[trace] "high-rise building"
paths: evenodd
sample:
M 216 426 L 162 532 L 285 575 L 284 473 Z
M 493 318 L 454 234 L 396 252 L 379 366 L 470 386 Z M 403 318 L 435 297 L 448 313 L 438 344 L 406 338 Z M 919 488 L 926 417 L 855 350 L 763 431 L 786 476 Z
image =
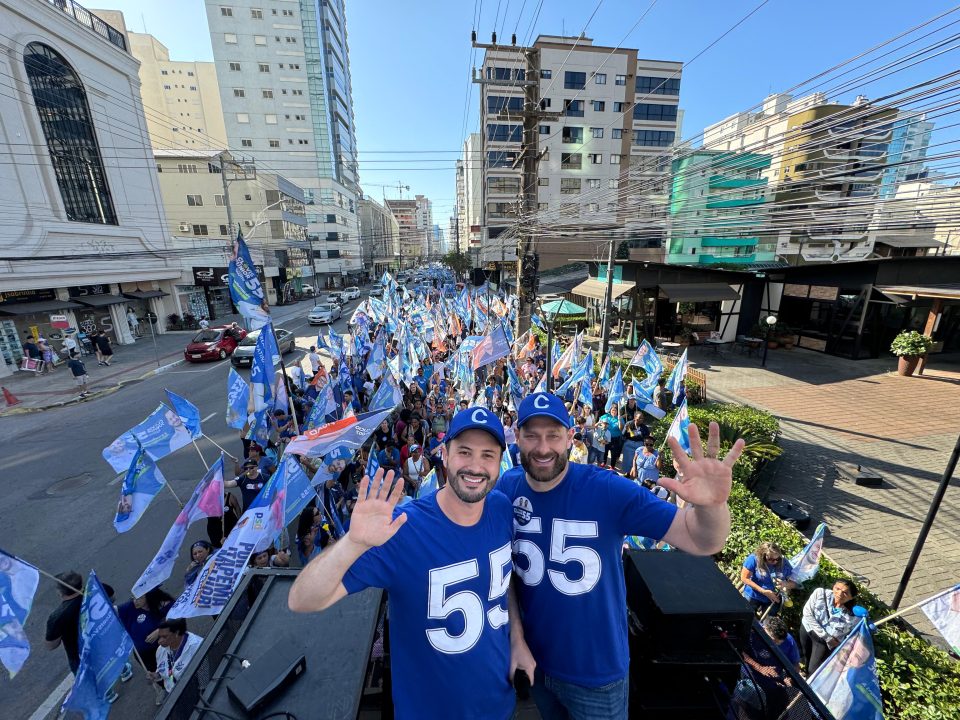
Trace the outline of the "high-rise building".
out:
M 926 121 L 926 115 L 921 113 L 901 112 L 893 123 L 892 134 L 887 155 L 887 166 L 884 170 L 878 197 L 885 199 L 896 195 L 899 184 L 925 178 L 926 172 L 924 161 L 934 127 L 934 123 Z
M 464 142 L 462 150 L 462 158 L 456 162 L 456 188 L 457 232 L 453 237 L 458 239 L 460 252 L 467 253 L 473 248 L 479 249 L 481 244 L 483 216 L 483 151 L 480 133 L 471 133 Z
M 558 113 L 558 118 L 539 125 L 538 203 L 534 220 L 544 234 L 538 245 L 541 270 L 557 266 L 575 258 L 606 257 L 608 230 L 619 229 L 628 244 L 632 240 L 663 249 L 670 148 L 676 142 L 682 64 L 678 62 L 640 59 L 636 49 L 596 46 L 590 38 L 539 36 L 533 46 L 538 51 L 540 104 L 543 111 Z M 526 62 L 516 48 L 504 46 L 486 51 L 481 72 L 481 115 L 483 175 L 483 260 L 487 262 L 516 261 L 517 233 L 507 231 L 516 225 L 522 205 L 522 166 L 520 159 L 524 102 L 523 83 L 528 80 Z
M 321 3 L 298 3 L 285 0 L 205 1 L 229 147 L 238 157 L 244 155 L 260 169 L 280 174 L 304 189 L 307 206 L 308 234 L 314 244 L 314 265 L 321 285 L 341 285 L 361 276 L 362 268 L 358 206 L 359 191 L 351 84 L 344 0 L 326 0 Z
M 7 141 L 5 160 L 0 163 L 0 184 L 6 209 L 2 211 L 4 258 L 0 287 L 0 376 L 8 375 L 19 365 L 26 333 L 57 339 L 68 327 L 88 332 L 104 330 L 115 343 L 134 343 L 126 318 L 128 308 L 140 317 L 160 319 L 177 310 L 170 281 L 180 276 L 179 262 L 172 256 L 155 164 L 138 88 L 137 61 L 129 52 L 124 32 L 74 3 L 0 1 L 0 26 L 7 41 L 4 63 L 8 89 L 0 95 L 0 123 Z M 164 321 L 154 323 L 156 332 L 165 332 Z
M 391 210 L 368 197 L 360 197 L 360 218 L 364 260 L 364 266 L 372 275 L 373 279 L 379 279 L 383 272 L 389 270 L 396 271 L 400 250 L 400 227 Z
M 417 195 L 412 199 L 385 199 L 386 206 L 392 212 L 398 223 L 400 235 L 399 248 L 399 269 L 411 268 L 425 262 L 429 254 L 430 242 L 433 229 L 431 201 L 422 195 Z

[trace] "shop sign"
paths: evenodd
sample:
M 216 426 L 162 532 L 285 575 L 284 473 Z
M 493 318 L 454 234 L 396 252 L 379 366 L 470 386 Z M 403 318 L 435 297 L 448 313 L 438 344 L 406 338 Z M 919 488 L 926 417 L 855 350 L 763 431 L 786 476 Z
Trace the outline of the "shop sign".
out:
M 211 286 L 220 286 L 224 287 L 228 286 L 228 282 L 229 272 L 228 267 L 222 266 L 217 267 L 208 266 L 204 267 L 193 267 L 194 284 L 198 286 L 210 287 Z M 265 282 L 263 269 L 263 265 L 256 265 L 257 274 L 261 281 L 261 284 Z
M 96 284 L 94 285 L 89 285 L 72 287 L 68 288 L 68 293 L 70 297 L 82 297 L 86 296 L 107 294 L 111 292 L 109 284 Z
M 52 314 L 50 317 L 50 323 L 51 327 L 61 329 L 65 329 L 70 326 L 66 315 L 62 314 Z
M 31 302 L 57 299 L 54 289 L 38 289 L 36 290 L 12 290 L 0 292 L 0 302 L 9 302 L 13 303 L 22 302 Z

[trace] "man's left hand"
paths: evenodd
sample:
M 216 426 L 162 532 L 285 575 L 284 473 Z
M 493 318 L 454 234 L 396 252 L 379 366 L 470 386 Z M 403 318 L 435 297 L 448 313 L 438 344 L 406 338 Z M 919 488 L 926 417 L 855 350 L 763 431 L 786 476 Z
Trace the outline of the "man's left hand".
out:
M 694 505 L 703 507 L 724 505 L 728 500 L 732 484 L 732 468 L 741 455 L 745 442 L 742 438 L 737 440 L 722 461 L 718 459 L 719 447 L 719 425 L 715 422 L 710 422 L 706 454 L 701 442 L 698 427 L 694 424 L 689 425 L 689 435 L 691 454 L 690 458 L 682 449 L 674 437 L 667 439 L 679 472 L 677 478 L 661 477 L 658 483 L 685 501 Z
M 524 639 L 512 638 L 511 642 L 510 665 L 510 672 L 509 676 L 511 684 L 518 669 L 524 671 L 529 679 L 531 687 L 534 682 L 534 675 L 536 663 Z

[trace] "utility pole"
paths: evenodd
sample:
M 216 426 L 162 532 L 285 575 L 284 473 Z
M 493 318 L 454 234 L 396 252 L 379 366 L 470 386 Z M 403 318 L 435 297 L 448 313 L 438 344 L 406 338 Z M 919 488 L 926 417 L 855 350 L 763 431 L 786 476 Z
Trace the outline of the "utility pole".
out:
M 606 271 L 606 282 L 601 343 L 601 363 L 607 355 L 609 347 L 610 325 L 610 319 L 612 307 L 613 268 L 614 240 L 615 236 L 612 232 L 609 241 Z
M 540 101 L 540 49 L 536 47 L 516 47 L 516 36 L 512 36 L 510 45 L 501 45 L 496 42 L 496 33 L 492 35 L 492 43 L 477 43 L 475 30 L 472 34 L 472 46 L 487 51 L 501 51 L 513 54 L 521 53 L 526 65 L 524 78 L 514 77 L 500 79 L 475 76 L 473 81 L 482 87 L 488 85 L 503 87 L 522 88 L 524 93 L 524 106 L 522 112 L 511 111 L 506 106 L 500 109 L 495 119 L 509 121 L 522 120 L 522 140 L 520 154 L 512 167 L 522 163 L 522 200 L 523 217 L 531 217 L 537 208 L 539 149 L 539 126 L 543 120 L 557 121 L 561 114 L 557 112 L 546 112 Z M 539 263 L 536 238 L 529 224 L 525 222 L 519 224 L 517 272 L 518 307 L 515 337 L 529 330 L 532 305 L 535 300 L 538 281 L 536 275 Z

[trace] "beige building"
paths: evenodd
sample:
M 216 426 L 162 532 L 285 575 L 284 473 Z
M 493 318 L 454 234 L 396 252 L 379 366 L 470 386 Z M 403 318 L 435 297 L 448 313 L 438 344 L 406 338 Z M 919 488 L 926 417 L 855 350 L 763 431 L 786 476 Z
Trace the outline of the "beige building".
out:
M 399 227 L 399 270 L 416 267 L 428 256 L 430 245 L 430 234 L 433 228 L 431 202 L 421 194 L 412 199 L 385 199 L 386 206 L 397 220 Z
M 125 32 L 130 52 L 139 62 L 140 93 L 144 107 L 151 143 L 155 148 L 178 149 L 194 148 L 202 149 L 227 147 L 227 139 L 215 66 L 213 62 L 171 61 L 168 48 L 153 35 L 134 32 L 126 28 L 123 13 L 112 10 L 94 10 L 95 13 L 111 24 Z
M 400 226 L 390 209 L 368 197 L 362 197 L 359 202 L 359 210 L 364 267 L 374 280 L 378 279 L 384 271 L 396 269 L 400 251 Z

